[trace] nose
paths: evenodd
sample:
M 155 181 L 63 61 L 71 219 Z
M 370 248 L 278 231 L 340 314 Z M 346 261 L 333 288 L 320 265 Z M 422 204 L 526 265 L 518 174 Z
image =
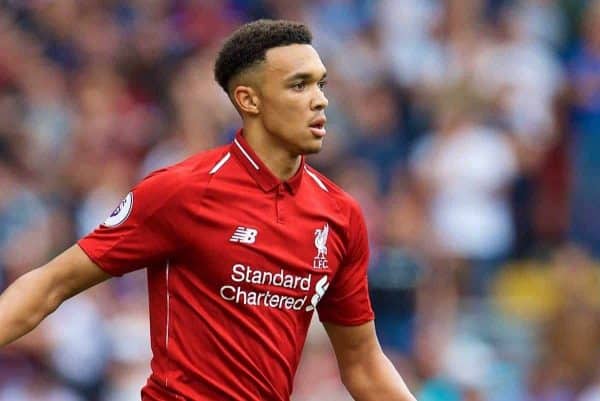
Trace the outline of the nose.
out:
M 312 101 L 311 108 L 313 110 L 324 110 L 328 105 L 328 100 L 323 91 L 321 88 L 317 88 L 315 96 Z

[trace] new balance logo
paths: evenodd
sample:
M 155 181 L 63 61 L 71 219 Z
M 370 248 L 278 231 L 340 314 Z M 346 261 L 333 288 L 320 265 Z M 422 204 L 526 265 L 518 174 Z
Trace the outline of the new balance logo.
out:
M 252 244 L 255 242 L 258 231 L 257 229 L 239 226 L 235 231 L 230 239 L 230 242 L 237 242 L 247 244 Z

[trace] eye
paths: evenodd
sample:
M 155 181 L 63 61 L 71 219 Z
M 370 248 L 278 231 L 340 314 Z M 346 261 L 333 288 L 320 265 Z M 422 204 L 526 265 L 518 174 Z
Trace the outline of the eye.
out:
M 301 91 L 305 89 L 306 85 L 307 84 L 303 81 L 299 82 L 298 82 L 293 85 L 293 89 L 297 91 Z
M 328 83 L 326 79 L 319 81 L 318 85 L 321 90 L 325 88 L 326 87 Z

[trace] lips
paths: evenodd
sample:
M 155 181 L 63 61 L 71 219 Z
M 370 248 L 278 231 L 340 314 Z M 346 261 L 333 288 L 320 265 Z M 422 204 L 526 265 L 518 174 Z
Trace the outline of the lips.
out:
M 314 135 L 318 137 L 322 137 L 326 135 L 326 131 L 325 127 L 326 121 L 327 121 L 325 117 L 320 117 L 314 120 L 313 120 L 309 126 L 311 131 Z

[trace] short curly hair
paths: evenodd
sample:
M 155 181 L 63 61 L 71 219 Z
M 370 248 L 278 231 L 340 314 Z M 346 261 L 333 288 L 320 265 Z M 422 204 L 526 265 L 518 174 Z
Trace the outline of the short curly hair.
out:
M 265 60 L 267 50 L 276 47 L 297 44 L 312 44 L 312 34 L 306 25 L 294 21 L 261 19 L 256 21 L 245 24 L 232 33 L 226 40 L 218 54 L 214 67 L 214 75 L 216 80 L 227 94 L 229 90 L 229 85 L 232 79 L 243 71 Z

